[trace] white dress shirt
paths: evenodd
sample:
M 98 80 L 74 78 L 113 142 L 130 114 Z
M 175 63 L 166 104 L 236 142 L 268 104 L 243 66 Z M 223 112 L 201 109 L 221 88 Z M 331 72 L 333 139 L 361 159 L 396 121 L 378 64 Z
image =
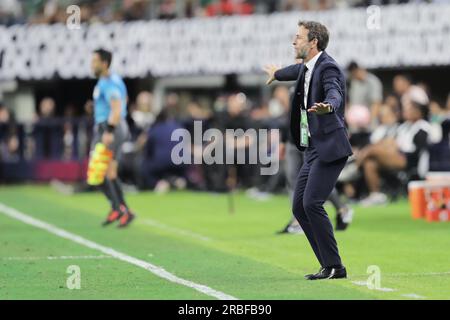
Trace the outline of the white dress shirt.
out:
M 306 109 L 308 109 L 307 100 L 308 102 L 308 97 L 309 85 L 310 83 L 313 70 L 318 59 L 322 53 L 322 51 L 319 52 L 319 53 L 315 55 L 312 59 L 308 61 L 305 65 L 307 68 L 307 70 L 305 74 L 304 89 L 304 105 Z M 308 129 L 308 136 L 311 137 L 310 131 Z
M 308 108 L 307 104 L 308 98 L 309 85 L 310 83 L 313 70 L 318 59 L 321 56 L 322 52 L 321 50 L 320 52 L 316 54 L 313 58 L 306 63 L 304 64 L 307 68 L 307 70 L 305 74 L 304 89 L 304 105 L 307 109 Z

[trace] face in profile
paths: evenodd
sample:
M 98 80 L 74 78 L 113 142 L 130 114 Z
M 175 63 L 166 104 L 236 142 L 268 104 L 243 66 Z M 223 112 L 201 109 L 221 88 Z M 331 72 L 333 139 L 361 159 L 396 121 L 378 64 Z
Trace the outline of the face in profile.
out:
M 312 43 L 308 40 L 308 36 L 309 30 L 307 29 L 303 26 L 299 26 L 297 33 L 295 36 L 293 44 L 294 48 L 296 52 L 296 59 L 305 59 L 308 55 L 312 47 Z
M 99 78 L 101 75 L 105 67 L 106 63 L 102 61 L 99 54 L 98 53 L 94 53 L 92 56 L 91 63 L 91 68 L 92 72 L 96 78 Z

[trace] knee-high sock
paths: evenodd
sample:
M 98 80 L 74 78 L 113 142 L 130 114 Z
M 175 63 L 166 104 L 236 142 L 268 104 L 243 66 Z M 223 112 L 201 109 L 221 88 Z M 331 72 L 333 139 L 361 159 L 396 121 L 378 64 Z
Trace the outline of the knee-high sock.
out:
M 105 179 L 103 183 L 100 185 L 100 189 L 107 198 L 109 201 L 113 210 L 118 210 L 120 204 L 117 198 L 113 189 L 112 190 L 112 185 L 110 181 L 107 179 Z
M 128 207 L 125 201 L 122 189 L 118 180 L 119 179 L 112 179 L 114 180 L 110 180 L 113 190 L 114 188 L 115 194 L 116 194 L 120 205 L 124 205 L 127 209 Z

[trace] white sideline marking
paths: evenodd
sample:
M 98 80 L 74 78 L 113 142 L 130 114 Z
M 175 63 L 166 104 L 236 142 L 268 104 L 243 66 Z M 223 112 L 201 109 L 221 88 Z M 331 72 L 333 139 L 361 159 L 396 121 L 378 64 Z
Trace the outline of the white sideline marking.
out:
M 113 258 L 112 256 L 106 255 L 86 255 L 82 256 L 57 256 L 35 257 L 5 257 L 1 258 L 1 260 L 8 261 L 18 261 L 39 260 L 87 260 L 106 259 Z
M 418 299 L 425 299 L 426 297 L 416 294 L 412 293 L 408 294 L 403 294 L 402 296 L 404 297 Z
M 434 272 L 414 273 L 383 273 L 383 276 L 386 277 L 393 277 L 412 276 L 439 276 L 450 275 L 450 271 L 445 271 L 447 272 Z M 354 277 L 362 277 L 367 276 L 364 274 L 357 274 L 353 275 L 350 276 Z
M 446 272 L 437 272 L 419 273 L 401 273 L 385 274 L 388 276 L 398 277 L 405 276 L 435 276 L 450 275 L 450 271 Z
M 189 287 L 209 296 L 222 300 L 238 300 L 234 297 L 213 289 L 207 286 L 195 283 L 178 277 L 162 268 L 147 262 L 125 254 L 108 247 L 98 244 L 94 242 L 45 222 L 32 217 L 13 208 L 7 206 L 0 202 L 0 211 L 12 218 L 41 229 L 65 239 L 66 239 L 84 246 L 101 252 L 106 255 L 109 255 L 115 258 L 142 268 L 152 273 L 157 276 L 172 282 Z
M 154 220 L 150 219 L 146 219 L 142 221 L 142 222 L 150 226 L 156 227 L 157 228 L 175 233 L 181 235 L 183 235 L 195 238 L 204 241 L 211 241 L 211 238 L 202 235 L 186 230 L 166 225 Z

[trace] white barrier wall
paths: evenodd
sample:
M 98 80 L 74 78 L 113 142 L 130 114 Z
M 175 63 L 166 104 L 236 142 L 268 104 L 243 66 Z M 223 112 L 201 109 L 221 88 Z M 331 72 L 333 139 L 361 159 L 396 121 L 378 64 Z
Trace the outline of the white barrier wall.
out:
M 114 52 L 113 68 L 125 77 L 143 77 L 151 74 L 155 76 L 216 74 L 261 72 L 261 67 L 267 63 L 289 64 L 293 61 L 292 39 L 299 19 L 320 21 L 329 27 L 331 35 L 328 51 L 343 66 L 353 59 L 368 67 L 389 67 L 443 65 L 450 65 L 450 4 L 430 5 L 395 5 L 366 10 L 365 8 L 343 9 L 315 12 L 294 12 L 260 16 L 236 16 L 211 19 L 198 19 L 167 21 L 152 21 L 83 26 L 78 30 L 71 30 L 64 25 L 13 26 L 9 28 L 0 28 L 0 79 L 45 79 L 58 75 L 62 78 L 85 78 L 90 76 L 90 52 L 99 47 L 108 48 Z

